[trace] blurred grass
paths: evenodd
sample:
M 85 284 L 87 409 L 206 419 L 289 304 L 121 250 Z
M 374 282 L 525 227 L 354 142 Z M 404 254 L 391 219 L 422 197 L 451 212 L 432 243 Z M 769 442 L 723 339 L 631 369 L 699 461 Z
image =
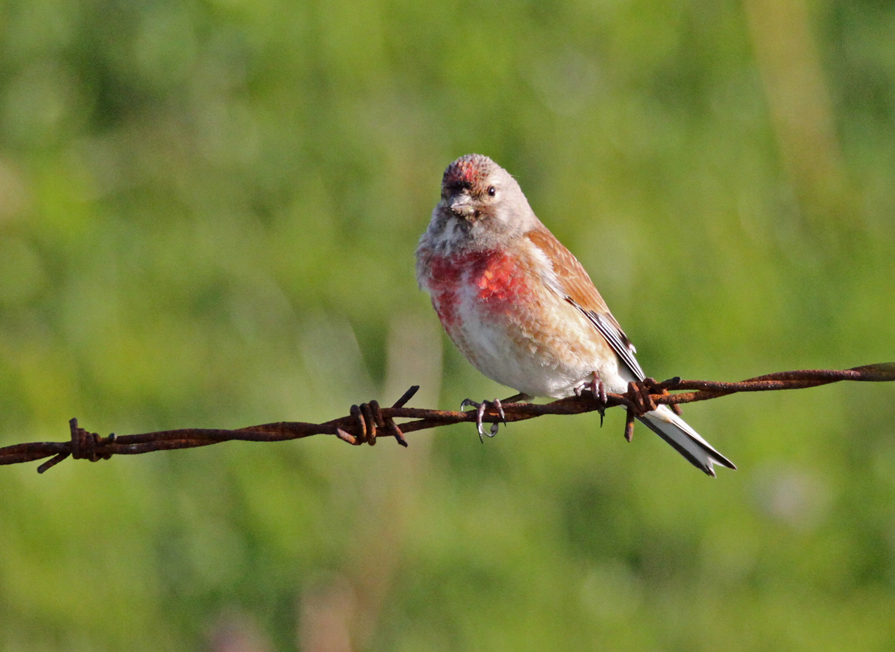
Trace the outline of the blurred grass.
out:
M 447 345 L 413 276 L 413 250 L 437 196 L 441 171 L 456 155 L 487 153 L 516 175 L 539 216 L 584 262 L 653 375 L 728 380 L 792 368 L 841 367 L 895 360 L 892 284 L 895 277 L 895 44 L 895 6 L 876 2 L 720 2 L 414 3 L 395 0 L 326 3 L 12 0 L 0 4 L 0 444 L 63 438 L 72 415 L 93 431 L 126 433 L 187 426 L 228 427 L 278 420 L 325 420 L 366 399 L 394 400 L 411 382 L 424 384 L 423 406 L 505 394 Z M 648 432 L 623 445 L 621 415 L 575 417 L 515 425 L 482 447 L 471 428 L 417 435 L 406 452 L 388 444 L 358 451 L 325 439 L 278 446 L 241 444 L 91 464 L 67 463 L 39 478 L 29 466 L 4 468 L 0 480 L 0 650 L 170 650 L 373 649 L 889 650 L 895 643 L 895 483 L 892 388 L 842 385 L 784 394 L 734 397 L 688 408 L 687 419 L 741 467 L 710 483 Z

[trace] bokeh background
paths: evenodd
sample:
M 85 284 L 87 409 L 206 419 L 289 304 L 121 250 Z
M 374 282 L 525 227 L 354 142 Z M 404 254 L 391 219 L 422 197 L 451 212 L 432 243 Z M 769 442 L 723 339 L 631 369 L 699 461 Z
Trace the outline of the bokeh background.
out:
M 413 275 L 413 251 L 439 193 L 440 173 L 453 158 L 472 151 L 488 154 L 517 176 L 539 216 L 586 265 L 653 376 L 733 380 L 786 369 L 844 367 L 895 360 L 895 3 L 878 0 L 669 0 L 416 2 L 408 0 L 8 0 L 0 3 L 0 444 L 65 439 L 73 415 L 89 430 L 123 434 L 189 426 L 227 428 L 279 420 L 325 421 L 366 400 L 392 401 L 412 383 L 423 387 L 413 406 L 455 408 L 462 400 L 511 394 L 477 373 L 448 343 Z M 388 441 L 355 449 L 326 436 L 287 444 L 234 444 L 91 463 L 68 461 L 39 477 L 33 464 L 0 468 L 0 647 L 4 650 L 208 650 L 216 652 L 391 650 L 892 650 L 895 637 L 895 386 L 838 385 L 795 392 L 733 397 L 688 407 L 687 419 L 741 467 L 711 481 L 642 428 L 625 444 L 622 413 L 546 419 L 512 426 L 482 446 L 470 425 L 412 434 L 408 451 Z

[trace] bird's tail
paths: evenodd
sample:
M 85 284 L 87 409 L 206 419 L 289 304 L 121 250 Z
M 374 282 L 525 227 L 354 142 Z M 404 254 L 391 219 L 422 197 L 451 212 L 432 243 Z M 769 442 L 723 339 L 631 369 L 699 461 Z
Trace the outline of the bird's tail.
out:
M 736 469 L 735 465 L 715 449 L 681 418 L 666 406 L 662 405 L 657 410 L 646 413 L 640 420 L 694 465 L 705 473 L 714 477 L 713 462 L 731 469 Z

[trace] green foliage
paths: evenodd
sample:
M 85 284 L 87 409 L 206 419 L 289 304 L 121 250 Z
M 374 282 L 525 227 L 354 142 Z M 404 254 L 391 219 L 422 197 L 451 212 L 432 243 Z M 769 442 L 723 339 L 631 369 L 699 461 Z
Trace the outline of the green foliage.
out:
M 441 171 L 454 157 L 472 151 L 488 154 L 516 175 L 538 214 L 588 268 L 652 375 L 728 380 L 784 369 L 851 366 L 895 359 L 892 291 L 895 264 L 895 7 L 877 2 L 525 2 L 416 3 L 405 0 L 320 1 L 12 0 L 0 4 L 0 444 L 65 438 L 70 417 L 101 433 L 334 418 L 365 399 L 393 400 L 412 382 L 424 385 L 418 404 L 456 407 L 462 399 L 512 394 L 479 376 L 435 329 L 436 318 L 413 278 L 413 250 L 438 195 Z M 361 451 L 324 437 L 283 445 L 234 444 L 90 464 L 68 461 L 41 478 L 24 466 L 0 470 L 0 650 L 49 650 L 342 649 L 393 650 L 531 649 L 732 650 L 890 650 L 895 644 L 895 387 L 842 385 L 783 394 L 733 397 L 687 408 L 688 420 L 741 467 L 710 482 L 647 431 L 624 444 L 621 415 L 545 419 L 512 426 L 482 447 L 471 427 L 411 435 L 407 452 L 388 441 Z

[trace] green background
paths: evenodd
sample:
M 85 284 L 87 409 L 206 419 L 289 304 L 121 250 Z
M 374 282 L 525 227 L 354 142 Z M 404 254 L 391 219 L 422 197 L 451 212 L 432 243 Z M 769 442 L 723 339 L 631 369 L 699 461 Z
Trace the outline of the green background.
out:
M 539 216 L 587 267 L 653 376 L 732 380 L 791 368 L 838 368 L 895 360 L 895 4 L 881 0 L 510 2 L 147 0 L 8 0 L 0 3 L 0 444 L 66 439 L 68 418 L 104 435 L 193 426 L 229 428 L 278 420 L 322 421 L 345 414 L 352 402 L 395 400 L 411 383 L 424 386 L 411 406 L 456 408 L 462 399 L 512 394 L 478 374 L 447 341 L 413 274 L 413 251 L 439 193 L 440 173 L 453 158 L 472 151 L 490 155 L 517 177 Z M 892 650 L 895 637 L 895 386 L 851 384 L 785 393 L 731 397 L 686 408 L 687 420 L 740 467 L 711 481 L 642 427 L 630 446 L 622 440 L 623 413 L 551 418 L 511 426 L 482 446 L 469 424 L 409 435 L 410 447 L 352 448 L 328 436 L 284 444 L 238 443 L 91 463 L 68 461 L 39 477 L 33 464 L 0 468 L 0 647 L 4 650 L 644 650 Z

